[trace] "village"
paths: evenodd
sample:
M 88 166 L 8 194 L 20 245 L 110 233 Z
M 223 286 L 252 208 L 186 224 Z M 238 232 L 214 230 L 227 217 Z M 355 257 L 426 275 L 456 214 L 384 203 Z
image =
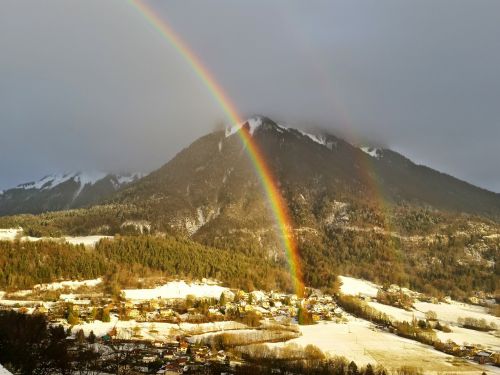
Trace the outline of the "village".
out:
M 457 311 L 458 306 L 469 309 L 474 305 L 459 304 L 447 298 L 440 301 L 394 285 L 384 289 L 363 280 L 342 276 L 342 286 L 339 295 L 328 295 L 316 290 L 307 290 L 307 297 L 300 298 L 295 295 L 276 292 L 231 290 L 212 280 L 188 283 L 179 279 L 153 288 L 122 290 L 119 300 L 104 293 L 101 279 L 40 285 L 31 290 L 6 293 L 0 291 L 0 309 L 16 311 L 27 314 L 42 314 L 54 325 L 62 325 L 70 335 L 68 339 L 76 351 L 85 347 L 96 354 L 95 366 L 103 370 L 118 364 L 136 373 L 157 374 L 201 373 L 209 368 L 231 373 L 231 367 L 245 362 L 244 347 L 262 344 L 276 347 L 295 342 L 307 346 L 308 330 L 327 326 L 332 332 L 329 342 L 319 348 L 328 354 L 334 352 L 329 345 L 340 338 L 334 335 L 339 330 L 357 330 L 356 324 L 386 337 L 401 336 L 411 340 L 426 343 L 422 338 L 431 338 L 436 345 L 425 350 L 444 353 L 468 362 L 491 366 L 500 366 L 500 340 L 498 336 L 498 318 L 488 315 L 491 319 L 486 322 L 478 307 L 467 311 L 478 319 L 468 317 L 468 323 L 482 323 L 477 327 L 466 327 L 465 319 L 457 317 L 450 318 L 444 314 L 447 307 Z M 414 328 L 410 336 L 401 330 L 402 325 L 396 321 L 403 321 Z M 472 333 L 469 341 L 455 339 L 465 331 Z M 349 306 L 353 301 L 362 308 L 362 316 Z M 489 301 L 492 296 L 480 296 Z M 363 356 L 358 356 L 356 360 L 363 361 Z M 478 343 L 470 342 L 477 337 Z

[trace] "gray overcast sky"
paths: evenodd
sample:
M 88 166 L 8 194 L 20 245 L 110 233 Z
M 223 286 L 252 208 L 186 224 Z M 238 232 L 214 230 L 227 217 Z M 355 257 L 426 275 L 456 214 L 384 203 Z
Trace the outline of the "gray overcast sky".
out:
M 403 153 L 412 159 L 500 193 L 500 1 L 463 0 L 269 1 L 200 0 L 158 1 L 148 2 L 191 47 L 225 89 L 243 115 L 259 113 L 293 125 L 303 124 L 339 130 L 354 139 L 373 139 Z M 160 166 L 193 140 L 227 121 L 222 110 L 182 58 L 127 1 L 0 0 L 0 189 L 38 178 L 49 173 L 73 170 L 147 171 Z

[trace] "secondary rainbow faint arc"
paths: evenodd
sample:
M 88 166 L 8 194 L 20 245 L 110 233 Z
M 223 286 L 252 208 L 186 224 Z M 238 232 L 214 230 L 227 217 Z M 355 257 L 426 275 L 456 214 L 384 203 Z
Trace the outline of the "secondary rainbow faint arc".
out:
M 237 133 L 243 144 L 258 176 L 269 203 L 276 223 L 279 229 L 282 243 L 286 251 L 289 266 L 296 295 L 303 296 L 304 286 L 298 249 L 292 232 L 293 228 L 286 204 L 277 186 L 276 181 L 266 162 L 263 154 L 255 140 L 246 128 L 242 126 Z M 137 0 L 129 0 L 130 4 L 141 13 L 144 18 L 167 40 L 188 63 L 196 74 L 202 81 L 225 113 L 232 124 L 239 124 L 243 122 L 236 109 L 223 90 L 199 59 L 189 47 L 164 20 L 157 16 L 152 9 L 142 2 Z

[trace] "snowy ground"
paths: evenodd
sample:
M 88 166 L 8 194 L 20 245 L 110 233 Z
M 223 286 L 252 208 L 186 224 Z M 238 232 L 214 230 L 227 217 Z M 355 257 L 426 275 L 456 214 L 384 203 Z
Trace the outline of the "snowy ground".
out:
M 61 238 L 53 237 L 39 237 L 23 236 L 23 228 L 10 228 L 8 229 L 0 229 L 0 240 L 13 241 L 17 238 L 23 241 L 30 241 L 34 242 L 42 240 L 62 241 L 63 240 L 71 244 L 76 245 L 83 245 L 89 247 L 94 247 L 100 240 L 105 238 L 110 239 L 114 237 L 108 236 L 102 236 L 98 235 L 88 236 L 81 236 L 77 237 L 67 236 Z
M 464 345 L 469 344 L 480 345 L 486 349 L 500 352 L 500 337 L 496 336 L 494 332 L 485 332 L 473 330 L 468 329 L 456 326 L 451 326 L 452 332 L 448 333 L 436 331 L 438 337 L 442 342 L 446 342 L 449 340 L 451 340 L 459 345 Z
M 98 285 L 103 281 L 100 277 L 96 279 L 87 280 L 79 281 L 64 281 L 45 284 L 38 284 L 34 286 L 34 290 L 48 290 L 52 291 L 56 290 L 65 289 L 75 290 L 81 287 L 94 287 Z
M 344 276 L 339 276 L 339 278 L 342 283 L 341 289 L 341 293 L 347 295 L 371 297 L 373 298 L 377 296 L 377 293 L 380 287 L 375 284 L 365 280 Z
M 411 340 L 405 339 L 384 331 L 379 330 L 373 325 L 367 321 L 350 316 L 347 324 L 339 324 L 331 322 L 322 322 L 316 325 L 300 326 L 302 336 L 287 342 L 305 346 L 309 344 L 315 345 L 327 354 L 333 356 L 343 356 L 354 361 L 359 365 L 364 365 L 369 363 L 382 365 L 389 369 L 395 369 L 407 365 L 422 368 L 426 373 L 451 372 L 459 373 L 470 372 L 480 373 L 484 368 L 478 365 L 462 362 L 453 357 L 437 351 L 430 347 Z M 270 344 L 270 346 L 287 344 Z
M 22 228 L 10 228 L 8 229 L 0 229 L 0 240 L 11 241 L 12 241 L 17 238 L 15 237 L 21 236 L 23 232 Z
M 12 374 L 8 371 L 0 364 L 0 375 L 10 375 Z
M 184 281 L 174 281 L 153 289 L 131 289 L 123 290 L 124 297 L 127 299 L 136 300 L 148 300 L 160 298 L 171 299 L 183 299 L 190 295 L 197 297 L 206 297 L 219 299 L 223 291 L 224 292 L 230 289 L 221 286 L 204 283 L 191 283 L 189 284 Z
M 138 334 L 142 340 L 173 340 L 178 334 L 191 335 L 200 335 L 206 333 L 239 330 L 247 329 L 247 326 L 237 322 L 229 321 L 197 324 L 185 323 L 176 324 L 170 323 L 137 322 L 133 320 L 125 321 L 119 321 L 117 316 L 111 315 L 111 321 L 106 323 L 97 320 L 91 323 L 85 323 L 78 325 L 72 326 L 72 334 L 82 329 L 87 336 L 92 330 L 96 336 L 102 336 L 108 333 L 114 328 L 117 330 L 117 338 L 124 339 L 131 339 L 134 334 Z
M 82 245 L 90 247 L 95 247 L 96 244 L 102 239 L 113 239 L 113 237 L 111 236 L 103 236 L 95 235 L 93 236 L 88 236 L 72 237 L 68 236 L 64 237 L 65 241 L 71 244 L 76 245 Z
M 377 310 L 382 312 L 399 321 L 412 321 L 413 318 L 425 320 L 425 312 L 430 311 L 435 311 L 439 321 L 449 325 L 452 331 L 448 333 L 436 331 L 438 338 L 443 342 L 450 340 L 460 345 L 469 344 L 480 345 L 488 349 L 496 351 L 500 351 L 500 337 L 497 337 L 495 331 L 487 332 L 483 332 L 460 327 L 457 322 L 458 317 L 472 316 L 477 319 L 484 319 L 489 322 L 494 322 L 500 329 L 500 319 L 490 315 L 487 312 L 483 307 L 454 302 L 447 304 L 440 303 L 436 304 L 419 302 L 415 303 L 418 310 L 407 311 L 399 308 L 382 304 L 375 302 L 369 302 L 369 305 Z
M 416 310 L 424 312 L 431 310 L 436 312 L 438 320 L 450 323 L 457 323 L 459 317 L 471 317 L 477 319 L 484 319 L 489 323 L 495 323 L 500 330 L 500 319 L 489 314 L 484 307 L 467 304 L 454 301 L 450 303 L 441 303 L 435 304 L 424 302 L 416 302 L 414 306 Z

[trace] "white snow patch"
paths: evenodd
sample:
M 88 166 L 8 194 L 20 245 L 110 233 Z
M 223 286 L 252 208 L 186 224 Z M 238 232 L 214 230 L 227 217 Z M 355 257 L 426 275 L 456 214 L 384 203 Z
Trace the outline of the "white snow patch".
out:
M 498 327 L 500 327 L 500 319 L 488 313 L 487 309 L 481 306 L 472 305 L 453 301 L 449 303 L 442 303 L 434 304 L 426 302 L 415 302 L 414 305 L 415 309 L 422 312 L 432 311 L 436 312 L 438 320 L 447 323 L 454 324 L 458 324 L 458 318 L 462 318 L 471 317 L 475 319 L 485 319 L 489 324 L 494 323 Z
M 0 229 L 0 240 L 13 241 L 18 238 L 21 241 L 37 242 L 38 241 L 64 241 L 68 243 L 73 245 L 77 245 L 81 244 L 89 247 L 93 247 L 102 239 L 114 239 L 110 236 L 95 235 L 89 236 L 79 236 L 75 237 L 71 236 L 59 237 L 43 237 L 21 236 L 22 232 L 23 232 L 22 228 L 11 228 L 9 229 Z
M 323 146 L 327 146 L 326 138 L 324 136 L 320 135 L 316 135 L 312 134 L 299 130 L 296 130 L 302 135 L 307 137 L 316 143 L 317 143 Z
M 473 344 L 474 345 L 480 345 L 490 350 L 500 352 L 500 339 L 492 333 L 488 332 L 477 331 L 455 326 L 451 326 L 452 332 L 448 333 L 442 332 L 436 330 L 437 335 L 439 340 L 446 343 L 449 339 L 459 345 Z
M 174 281 L 153 289 L 129 289 L 123 290 L 124 297 L 127 299 L 138 300 L 149 300 L 158 298 L 173 299 L 183 299 L 190 295 L 197 297 L 220 298 L 221 293 L 230 289 L 216 285 L 212 285 L 205 283 L 191 283 L 189 284 L 184 281 Z
M 74 181 L 80 184 L 80 185 L 79 189 L 75 195 L 76 196 L 78 196 L 84 188 L 85 186 L 90 185 L 94 185 L 96 182 L 101 180 L 107 176 L 107 174 L 102 172 L 96 172 L 84 173 L 78 172 L 78 173 L 74 175 Z
M 23 230 L 20 226 L 19 228 L 0 229 L 0 240 L 11 241 L 12 241 L 21 236 L 23 232 Z
M 392 306 L 372 301 L 367 303 L 372 307 L 379 311 L 388 315 L 394 319 L 394 320 L 411 322 L 415 318 L 420 320 L 421 319 L 425 320 L 425 312 L 414 310 L 409 311 Z
M 157 322 L 137 322 L 133 320 L 125 321 L 120 321 L 116 315 L 111 314 L 110 318 L 110 322 L 95 321 L 91 323 L 85 323 L 71 327 L 73 335 L 81 329 L 87 337 L 92 330 L 97 337 L 102 336 L 108 333 L 114 328 L 116 328 L 118 339 L 131 339 L 135 332 L 139 333 L 140 337 L 136 337 L 137 339 L 148 340 L 171 340 L 181 333 L 188 335 L 195 335 L 210 332 L 218 332 L 228 330 L 243 329 L 247 327 L 243 324 L 231 321 L 197 324 L 183 323 L 177 324 Z
M 102 283 L 102 278 L 93 279 L 80 281 L 64 281 L 45 284 L 38 284 L 34 286 L 34 289 L 39 290 L 48 290 L 52 291 L 62 289 L 69 288 L 67 289 L 75 290 L 81 287 L 94 287 Z
M 0 363 L 0 375 L 13 375 L 7 370 L 6 370 Z
M 93 247 L 102 239 L 113 239 L 113 237 L 111 236 L 106 236 L 95 235 L 91 236 L 86 236 L 74 237 L 68 236 L 64 237 L 65 241 L 73 245 L 78 245 L 80 244 L 86 246 Z
M 113 184 L 116 189 L 117 189 L 125 185 L 127 185 L 140 179 L 145 176 L 144 175 L 143 173 L 132 173 L 134 174 L 115 175 L 116 183 L 113 180 Z
M 263 122 L 261 117 L 253 117 L 243 122 L 226 129 L 225 134 L 226 138 L 238 132 L 241 128 L 243 126 L 248 123 L 250 136 L 251 135 L 253 135 L 256 129 L 261 126 Z
M 381 150 L 376 148 L 370 147 L 360 147 L 360 149 L 371 157 L 379 159 L 381 156 Z
M 365 280 L 344 276 L 339 276 L 339 278 L 342 283 L 341 289 L 341 293 L 347 295 L 351 295 L 355 296 L 359 295 L 369 297 L 376 297 L 379 287 L 375 284 Z

